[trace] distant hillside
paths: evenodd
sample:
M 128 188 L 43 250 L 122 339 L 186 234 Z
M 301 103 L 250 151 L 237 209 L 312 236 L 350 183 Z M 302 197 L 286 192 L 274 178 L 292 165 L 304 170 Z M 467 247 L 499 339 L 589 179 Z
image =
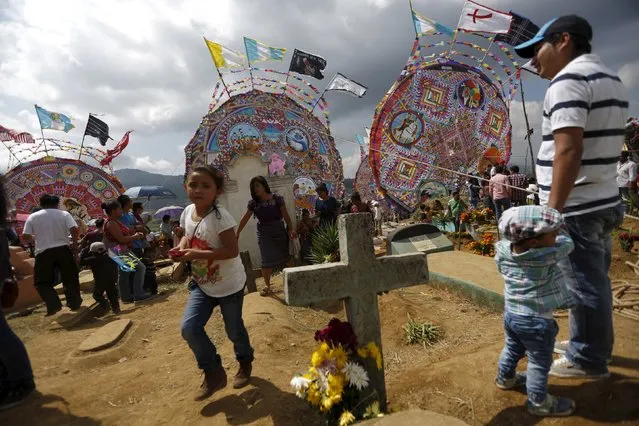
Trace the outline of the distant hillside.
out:
M 157 186 L 162 186 L 174 192 L 178 197 L 174 199 L 152 199 L 145 207 L 146 210 L 154 210 L 167 205 L 179 205 L 186 206 L 189 202 L 183 184 L 184 179 L 182 175 L 177 176 L 157 174 L 135 169 L 121 169 L 113 172 L 118 177 L 125 188 L 129 188 L 137 186 L 146 186 L 150 185 Z

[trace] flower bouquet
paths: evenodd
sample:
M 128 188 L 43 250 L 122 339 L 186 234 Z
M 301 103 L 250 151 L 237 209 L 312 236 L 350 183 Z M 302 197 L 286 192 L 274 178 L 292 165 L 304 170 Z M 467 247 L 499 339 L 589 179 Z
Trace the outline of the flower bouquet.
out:
M 492 210 L 488 208 L 484 208 L 482 209 L 477 209 L 470 211 L 469 215 L 470 222 L 480 224 L 485 224 L 491 222 L 494 218 L 494 214 Z
M 467 244 L 466 248 L 470 250 L 472 253 L 477 254 L 484 256 L 495 257 L 495 239 L 493 235 L 489 233 L 484 233 L 480 241 L 473 241 Z
M 314 408 L 318 409 L 325 415 L 327 425 L 346 426 L 358 420 L 382 416 L 379 400 L 371 400 L 375 394 L 364 397 L 364 390 L 369 387 L 369 377 L 363 365 L 366 359 L 372 359 L 378 369 L 382 369 L 382 357 L 379 349 L 373 341 L 358 349 L 356 337 L 350 324 L 334 318 L 329 323 L 327 328 L 315 332 L 315 340 L 320 343 L 312 355 L 310 366 L 307 373 L 293 377 L 291 385 L 298 397 L 305 400 Z

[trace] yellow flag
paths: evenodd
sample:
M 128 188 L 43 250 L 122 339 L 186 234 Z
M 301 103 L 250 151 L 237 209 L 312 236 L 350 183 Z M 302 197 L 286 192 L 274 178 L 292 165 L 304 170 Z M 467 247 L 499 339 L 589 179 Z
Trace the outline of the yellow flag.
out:
M 227 48 L 218 43 L 216 43 L 204 38 L 206 44 L 209 50 L 213 60 L 217 68 L 244 67 L 244 55 L 233 50 Z

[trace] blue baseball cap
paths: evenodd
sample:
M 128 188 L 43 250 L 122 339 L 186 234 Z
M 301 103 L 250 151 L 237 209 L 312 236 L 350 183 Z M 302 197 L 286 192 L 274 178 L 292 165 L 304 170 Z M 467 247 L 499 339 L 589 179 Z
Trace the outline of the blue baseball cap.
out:
M 544 24 L 533 38 L 514 47 L 517 54 L 523 58 L 533 58 L 535 53 L 534 49 L 536 45 L 544 41 L 549 35 L 561 33 L 567 33 L 583 37 L 589 41 L 592 41 L 592 28 L 586 19 L 576 15 L 566 15 L 551 20 Z

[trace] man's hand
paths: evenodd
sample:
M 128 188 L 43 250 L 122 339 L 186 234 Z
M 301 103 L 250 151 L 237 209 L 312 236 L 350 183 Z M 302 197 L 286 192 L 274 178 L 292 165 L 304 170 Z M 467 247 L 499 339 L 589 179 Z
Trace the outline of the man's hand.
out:
M 549 197 L 548 206 L 562 212 L 566 202 L 573 188 L 579 172 L 581 164 L 583 151 L 583 129 L 576 127 L 570 127 L 557 130 L 553 132 L 555 147 L 555 154 L 553 162 L 552 181 L 551 189 Z

